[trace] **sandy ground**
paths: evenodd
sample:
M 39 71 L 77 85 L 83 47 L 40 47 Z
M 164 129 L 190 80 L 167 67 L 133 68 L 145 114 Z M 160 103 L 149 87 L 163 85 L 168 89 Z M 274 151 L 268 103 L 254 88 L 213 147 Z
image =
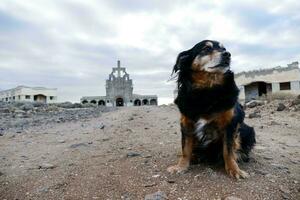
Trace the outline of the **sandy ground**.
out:
M 255 127 L 257 135 L 257 144 L 253 152 L 249 163 L 240 163 L 240 167 L 250 174 L 250 178 L 238 181 L 226 175 L 223 166 L 216 166 L 204 164 L 194 165 L 186 174 L 168 174 L 167 167 L 176 163 L 180 152 L 180 141 L 179 114 L 175 106 L 141 107 L 121 108 L 115 111 L 104 113 L 100 116 L 63 123 L 47 123 L 26 128 L 22 133 L 16 133 L 15 128 L 8 129 L 4 135 L 0 137 L 0 199 L 112 199 L 144 199 L 145 195 L 161 191 L 170 199 L 222 199 L 228 196 L 232 196 L 244 199 L 300 199 L 300 151 L 300 111 L 286 111 L 277 112 L 273 103 L 251 109 L 247 109 L 247 113 L 258 111 L 262 118 L 245 119 L 247 123 Z

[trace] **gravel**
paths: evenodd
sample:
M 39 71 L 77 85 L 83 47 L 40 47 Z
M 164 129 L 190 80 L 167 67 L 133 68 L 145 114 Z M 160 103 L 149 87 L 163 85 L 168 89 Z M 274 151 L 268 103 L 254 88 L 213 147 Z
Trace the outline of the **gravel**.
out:
M 246 123 L 254 127 L 257 135 L 257 144 L 250 156 L 249 163 L 240 162 L 239 167 L 251 175 L 249 178 L 237 181 L 226 174 L 223 164 L 213 165 L 206 163 L 191 166 L 187 173 L 181 174 L 169 174 L 166 169 L 177 162 L 181 151 L 180 116 L 176 107 L 172 105 L 120 108 L 112 110 L 101 107 L 88 107 L 76 108 L 80 106 L 67 103 L 60 106 L 54 105 L 34 105 L 32 110 L 20 109 L 25 104 L 15 105 L 4 105 L 0 103 L 0 116 L 0 132 L 4 133 L 0 138 L 0 199 L 66 199 L 143 199 L 147 198 L 170 199 L 224 199 L 228 197 L 246 199 L 299 199 L 299 191 L 300 173 L 299 169 L 300 157 L 299 148 L 300 112 L 293 109 L 297 105 L 290 106 L 290 100 L 280 101 L 276 100 L 263 105 L 251 108 L 247 107 L 246 114 L 253 113 L 259 111 L 260 118 L 246 118 Z M 283 103 L 286 107 L 282 112 L 275 112 L 279 103 Z

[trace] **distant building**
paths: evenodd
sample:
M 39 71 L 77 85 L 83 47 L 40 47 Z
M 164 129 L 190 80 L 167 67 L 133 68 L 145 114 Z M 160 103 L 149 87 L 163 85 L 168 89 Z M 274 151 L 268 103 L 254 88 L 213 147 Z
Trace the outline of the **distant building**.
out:
M 55 88 L 35 87 L 19 86 L 15 88 L 13 88 L 8 90 L 0 91 L 0 101 L 7 102 L 14 102 L 23 101 L 34 102 L 51 103 L 55 103 L 57 100 L 57 89 Z
M 288 67 L 277 67 L 269 69 L 256 70 L 247 72 L 242 72 L 235 75 L 235 80 L 240 90 L 240 99 L 243 100 L 248 101 L 252 99 L 256 99 L 261 96 L 266 95 L 266 96 L 273 93 L 283 93 L 296 94 L 300 94 L 300 71 L 298 62 L 294 62 L 286 66 Z
M 82 97 L 80 101 L 84 104 L 89 103 L 97 104 L 103 106 L 113 107 L 120 106 L 130 106 L 153 105 L 157 105 L 157 95 L 145 95 L 133 94 L 133 86 L 132 79 L 129 78 L 129 75 L 123 66 L 122 68 L 119 60 L 117 68 L 113 68 L 111 73 L 106 81 L 106 96 L 86 96 Z

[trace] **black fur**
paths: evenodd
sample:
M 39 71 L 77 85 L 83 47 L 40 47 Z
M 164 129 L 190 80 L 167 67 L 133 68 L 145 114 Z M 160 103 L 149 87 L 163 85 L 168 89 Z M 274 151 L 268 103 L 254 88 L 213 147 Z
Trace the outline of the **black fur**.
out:
M 201 116 L 210 114 L 219 113 L 227 110 L 234 107 L 237 101 L 238 97 L 239 91 L 234 81 L 234 77 L 233 72 L 227 71 L 224 75 L 224 84 L 215 86 L 211 88 L 197 89 L 192 89 L 192 86 L 188 84 L 187 86 L 185 82 L 178 83 L 180 86 L 178 90 L 178 95 L 176 99 L 175 98 L 175 103 L 178 107 L 181 113 L 193 120 L 197 121 Z
M 255 145 L 256 141 L 255 136 L 255 132 L 253 128 L 244 123 L 242 123 L 239 129 L 240 136 L 241 142 L 241 148 L 240 152 L 239 152 L 243 161 L 248 162 L 249 160 L 249 154 L 254 145 Z

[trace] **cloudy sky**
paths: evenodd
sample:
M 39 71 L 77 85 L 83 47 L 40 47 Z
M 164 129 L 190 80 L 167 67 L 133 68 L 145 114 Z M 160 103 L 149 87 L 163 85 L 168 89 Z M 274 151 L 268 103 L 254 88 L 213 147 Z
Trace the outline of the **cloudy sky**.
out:
M 300 3 L 296 0 L 254 0 L 232 1 L 209 0 L 204 1 L 188 0 L 177 1 L 173 0 L 69 0 L 0 0 L 0 89 L 7 89 L 19 85 L 57 87 L 59 91 L 59 101 L 79 101 L 81 96 L 92 95 L 105 95 L 105 81 L 119 58 L 134 82 L 134 93 L 143 94 L 158 94 L 161 103 L 170 102 L 173 96 L 174 82 L 168 82 L 177 54 L 182 51 L 190 48 L 196 43 L 204 39 L 220 40 L 233 55 L 232 69 L 236 72 L 267 67 L 282 66 L 300 59 Z

